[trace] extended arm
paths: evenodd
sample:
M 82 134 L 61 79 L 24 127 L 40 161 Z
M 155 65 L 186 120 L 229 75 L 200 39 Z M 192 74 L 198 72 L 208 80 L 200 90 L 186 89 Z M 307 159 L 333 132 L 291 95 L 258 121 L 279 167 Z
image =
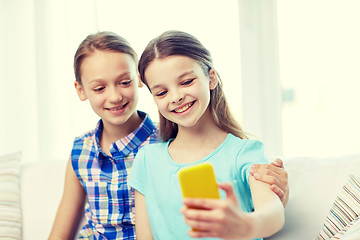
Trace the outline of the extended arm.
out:
M 226 200 L 221 200 L 193 198 L 184 199 L 185 207 L 180 210 L 183 213 L 186 224 L 199 231 L 189 230 L 188 234 L 194 238 L 213 237 L 227 239 L 250 239 L 269 236 L 280 230 L 284 224 L 284 208 L 280 200 L 274 192 L 273 193 L 267 184 L 256 180 L 251 175 L 249 182 L 253 196 L 254 212 L 246 213 L 241 210 L 231 184 L 218 184 L 225 191 L 227 196 Z
M 280 200 L 276 195 L 276 194 L 269 189 L 268 184 L 255 180 L 251 175 L 249 178 L 249 183 L 251 191 L 254 208 L 254 212 L 251 214 L 253 219 L 253 237 L 267 237 L 272 235 L 277 232 L 283 227 L 285 219 L 284 214 L 284 207 Z
M 150 225 L 147 213 L 145 201 L 145 196 L 139 192 L 135 190 L 135 226 L 137 238 L 139 240 L 151 240 L 153 239 Z
M 85 191 L 79 181 L 74 172 L 71 164 L 71 160 L 69 160 L 67 165 L 65 179 L 64 191 L 55 219 L 49 238 L 49 240 L 72 239 L 74 238 L 80 221 L 83 215 L 83 211 L 86 194 Z

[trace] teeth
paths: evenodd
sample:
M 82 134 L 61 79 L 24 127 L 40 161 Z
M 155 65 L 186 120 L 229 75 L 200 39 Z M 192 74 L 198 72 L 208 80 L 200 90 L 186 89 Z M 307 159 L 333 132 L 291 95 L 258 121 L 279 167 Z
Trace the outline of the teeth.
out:
M 114 111 L 122 109 L 121 105 L 120 107 L 109 108 L 109 110 Z
M 175 112 L 180 113 L 185 111 L 190 107 L 192 106 L 192 103 L 190 103 L 186 105 L 179 109 L 174 110 Z

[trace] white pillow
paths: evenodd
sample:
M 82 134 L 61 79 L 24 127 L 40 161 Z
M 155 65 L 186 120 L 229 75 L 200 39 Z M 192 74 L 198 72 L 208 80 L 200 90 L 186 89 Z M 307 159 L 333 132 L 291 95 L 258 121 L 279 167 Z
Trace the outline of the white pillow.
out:
M 21 233 L 22 225 L 21 213 L 20 200 L 20 182 L 19 178 L 21 153 L 19 152 L 8 154 L 9 155 L 0 156 L 0 237 L 6 239 L 13 240 L 22 239 L 22 231 Z
M 343 186 L 341 191 L 338 195 L 329 213 L 326 218 L 326 221 L 323 226 L 322 230 L 316 238 L 316 240 L 321 240 L 340 239 L 338 238 L 332 238 L 338 234 L 340 235 L 342 231 L 344 233 L 351 227 L 354 221 L 359 218 L 360 212 L 360 180 L 353 175 L 350 174 L 347 180 Z

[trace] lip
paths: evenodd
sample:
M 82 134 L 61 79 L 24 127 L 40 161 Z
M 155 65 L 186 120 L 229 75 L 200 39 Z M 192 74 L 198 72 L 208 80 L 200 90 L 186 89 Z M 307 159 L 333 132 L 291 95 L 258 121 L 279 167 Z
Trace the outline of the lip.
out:
M 182 105 L 181 106 L 176 108 L 171 111 L 172 112 L 178 114 L 182 114 L 186 112 L 188 112 L 188 110 L 192 108 L 192 107 L 195 103 L 197 101 L 193 101 Z
M 106 108 L 104 109 L 110 112 L 115 114 L 122 113 L 125 109 L 128 103 L 125 103 L 127 104 L 115 106 Z

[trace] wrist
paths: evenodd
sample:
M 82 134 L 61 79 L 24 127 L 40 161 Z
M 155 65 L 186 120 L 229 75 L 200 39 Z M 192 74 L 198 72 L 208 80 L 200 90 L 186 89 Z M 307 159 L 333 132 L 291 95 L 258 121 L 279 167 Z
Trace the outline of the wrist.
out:
M 241 237 L 241 239 L 251 239 L 259 237 L 259 234 L 258 227 L 260 223 L 260 219 L 257 215 L 252 212 L 250 213 L 242 213 L 238 220 L 238 233 L 239 233 L 235 239 L 239 239 L 237 238 Z M 244 234 L 245 232 L 245 236 Z

